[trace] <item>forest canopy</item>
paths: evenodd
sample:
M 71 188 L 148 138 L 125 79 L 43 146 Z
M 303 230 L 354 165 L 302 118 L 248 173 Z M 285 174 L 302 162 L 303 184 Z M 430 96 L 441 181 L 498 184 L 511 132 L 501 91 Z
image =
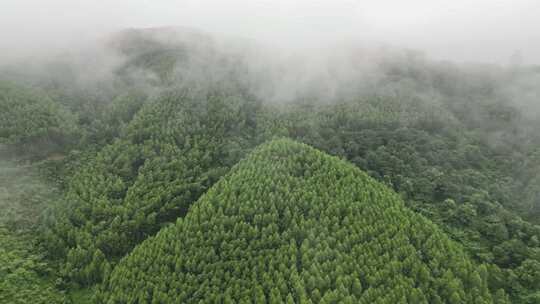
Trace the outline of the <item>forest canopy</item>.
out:
M 120 263 L 105 281 L 98 303 L 174 302 L 193 303 L 286 303 L 492 303 L 492 298 L 487 285 L 487 271 L 485 266 L 477 267 L 468 259 L 459 246 L 451 241 L 431 222 L 407 209 L 397 195 L 350 164 L 304 145 L 287 140 L 275 140 L 258 148 L 237 165 L 194 204 L 185 218 L 159 232 L 157 236 L 145 241 Z
M 289 58 L 249 43 L 227 42 L 200 32 L 160 28 L 125 30 L 114 35 L 92 59 L 66 56 L 40 65 L 26 63 L 0 68 L 0 207 L 0 241 L 6 259 L 0 261 L 4 301 L 37 297 L 51 303 L 139 302 L 208 301 L 340 302 L 344 301 L 438 303 L 538 303 L 540 296 L 540 114 L 534 103 L 539 90 L 534 80 L 540 77 L 539 67 L 462 64 L 434 61 L 414 51 L 384 49 L 373 51 L 359 48 Z M 272 262 L 262 267 L 260 260 Z

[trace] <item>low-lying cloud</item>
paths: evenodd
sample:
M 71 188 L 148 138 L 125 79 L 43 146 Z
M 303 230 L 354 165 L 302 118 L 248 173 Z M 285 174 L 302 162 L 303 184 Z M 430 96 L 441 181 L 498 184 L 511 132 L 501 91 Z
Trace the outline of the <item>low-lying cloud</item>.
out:
M 371 45 L 387 45 L 417 49 L 436 59 L 460 61 L 491 62 L 506 64 L 514 54 L 518 54 L 523 62 L 540 64 L 540 2 L 533 0 L 500 0 L 496 1 L 480 0 L 473 1 L 461 0 L 452 1 L 434 0 L 397 1 L 383 0 L 371 1 L 355 0 L 300 0 L 296 1 L 276 0 L 173 0 L 151 1 L 135 0 L 93 1 L 51 0 L 46 2 L 31 0 L 2 0 L 0 12 L 0 57 L 3 62 L 26 56 L 33 57 L 87 43 L 112 32 L 125 28 L 164 26 L 178 26 L 191 27 L 218 34 L 242 37 L 285 48 L 306 48 L 319 47 L 342 41 L 354 41 Z

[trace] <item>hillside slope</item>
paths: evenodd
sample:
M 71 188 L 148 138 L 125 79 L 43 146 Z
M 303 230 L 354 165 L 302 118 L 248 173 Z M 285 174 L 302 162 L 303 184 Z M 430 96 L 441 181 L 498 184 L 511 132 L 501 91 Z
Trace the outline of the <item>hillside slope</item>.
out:
M 237 165 L 192 206 L 186 217 L 163 229 L 154 237 L 145 241 L 120 262 L 103 284 L 97 299 L 100 303 L 345 303 L 492 303 L 492 297 L 487 286 L 487 272 L 483 266 L 476 267 L 455 243 L 451 241 L 430 221 L 406 208 L 399 196 L 349 163 L 327 155 L 306 145 L 287 140 L 276 140 L 261 146 Z M 504 303 L 504 295 L 498 295 L 497 299 Z
M 41 212 L 49 202 L 58 195 L 57 190 L 53 185 L 44 181 L 39 175 L 35 166 L 24 166 L 13 161 L 5 160 L 4 146 L 0 143 L 0 281 L 0 303 L 22 304 L 26 303 L 47 304 L 66 303 L 65 296 L 55 283 L 56 276 L 51 267 L 43 257 L 40 249 L 36 244 L 36 237 L 37 223 Z
M 43 244 L 48 248 L 49 255 L 62 261 L 62 274 L 84 286 L 99 282 L 108 269 L 144 239 L 157 233 L 163 225 L 174 221 L 185 214 L 189 206 L 237 162 L 249 147 L 252 128 L 249 124 L 249 114 L 253 107 L 252 101 L 236 96 L 206 95 L 171 92 L 153 103 L 146 105 L 126 128 L 123 136 L 101 150 L 96 156 L 79 168 L 69 182 L 63 200 L 53 212 Z

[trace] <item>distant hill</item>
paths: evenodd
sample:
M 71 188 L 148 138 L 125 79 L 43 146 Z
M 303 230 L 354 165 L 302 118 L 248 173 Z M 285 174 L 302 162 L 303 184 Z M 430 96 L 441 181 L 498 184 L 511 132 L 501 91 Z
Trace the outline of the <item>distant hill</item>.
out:
M 148 239 L 122 260 L 105 281 L 97 298 L 100 303 L 392 303 L 492 303 L 492 297 L 487 286 L 487 272 L 484 266 L 475 266 L 455 243 L 430 221 L 406 208 L 398 195 L 349 163 L 323 153 L 306 145 L 283 139 L 264 144 L 238 164 L 191 207 L 186 217 L 163 229 L 153 238 Z
M 115 72 L 126 83 L 138 86 L 145 82 L 149 82 L 156 86 L 176 86 L 180 85 L 192 88 L 211 84 L 229 82 L 247 82 L 252 83 L 254 75 L 246 76 L 248 50 L 253 46 L 251 41 L 242 41 L 227 39 L 189 28 L 164 27 L 162 28 L 130 29 L 118 32 L 109 39 L 109 48 L 119 53 L 123 58 L 123 62 Z

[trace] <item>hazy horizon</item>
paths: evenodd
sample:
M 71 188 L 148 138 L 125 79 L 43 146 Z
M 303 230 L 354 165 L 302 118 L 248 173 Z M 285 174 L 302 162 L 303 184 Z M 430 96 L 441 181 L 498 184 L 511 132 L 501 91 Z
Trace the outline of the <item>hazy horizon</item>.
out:
M 265 44 L 293 49 L 326 46 L 346 41 L 373 46 L 385 45 L 421 51 L 436 60 L 449 60 L 457 62 L 470 62 L 507 64 L 516 53 L 524 64 L 540 64 L 540 2 L 531 0 L 499 1 L 478 0 L 468 1 L 414 0 L 406 3 L 386 0 L 375 1 L 329 0 L 307 1 L 232 0 L 228 1 L 202 0 L 162 1 L 158 2 L 121 0 L 98 4 L 88 0 L 75 1 L 51 0 L 45 5 L 29 0 L 3 0 L 4 6 L 0 15 L 0 33 L 3 37 L 0 47 L 0 55 L 4 60 L 67 49 L 79 44 L 89 43 L 112 32 L 127 28 L 140 28 L 170 26 L 188 27 L 216 34 L 252 39 Z

